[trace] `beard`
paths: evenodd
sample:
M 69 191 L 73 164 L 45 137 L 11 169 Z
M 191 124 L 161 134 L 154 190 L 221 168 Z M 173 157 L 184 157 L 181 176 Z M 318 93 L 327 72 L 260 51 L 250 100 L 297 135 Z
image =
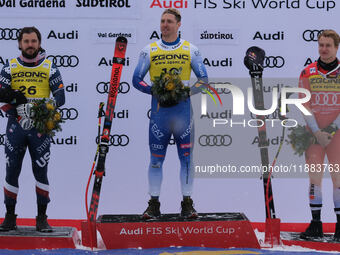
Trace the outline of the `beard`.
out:
M 39 49 L 37 49 L 37 50 L 32 53 L 34 54 L 28 54 L 27 51 L 28 49 L 26 51 L 22 50 L 22 53 L 23 57 L 27 58 L 28 59 L 33 59 L 38 55 L 39 51 Z M 33 49 L 31 48 L 29 48 L 29 49 Z

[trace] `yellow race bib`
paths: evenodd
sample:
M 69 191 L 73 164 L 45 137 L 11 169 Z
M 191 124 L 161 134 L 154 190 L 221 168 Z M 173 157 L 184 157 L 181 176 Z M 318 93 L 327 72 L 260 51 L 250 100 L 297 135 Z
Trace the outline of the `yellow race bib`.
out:
M 34 67 L 26 67 L 19 63 L 17 59 L 13 59 L 10 61 L 11 79 L 12 77 L 11 84 L 12 89 L 19 90 L 23 92 L 26 98 L 30 99 L 39 98 L 48 98 L 50 94 L 49 79 L 51 67 L 52 64 L 50 60 L 46 59 L 38 66 Z
M 163 49 L 155 42 L 150 44 L 150 67 L 149 71 L 151 80 L 154 80 L 154 77 L 159 76 L 163 72 L 170 72 L 176 70 L 182 69 L 180 75 L 181 81 L 189 81 L 191 73 L 191 63 L 190 46 L 190 42 L 184 41 L 178 48 L 174 49 L 167 50 Z

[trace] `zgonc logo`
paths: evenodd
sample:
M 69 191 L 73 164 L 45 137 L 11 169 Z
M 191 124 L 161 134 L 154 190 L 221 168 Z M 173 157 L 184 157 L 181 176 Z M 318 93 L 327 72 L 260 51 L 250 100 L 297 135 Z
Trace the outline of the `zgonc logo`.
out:
M 188 1 L 186 0 L 173 0 L 175 1 L 169 0 L 170 1 L 162 0 L 153 0 L 150 6 L 150 8 L 158 7 L 161 8 L 188 8 Z

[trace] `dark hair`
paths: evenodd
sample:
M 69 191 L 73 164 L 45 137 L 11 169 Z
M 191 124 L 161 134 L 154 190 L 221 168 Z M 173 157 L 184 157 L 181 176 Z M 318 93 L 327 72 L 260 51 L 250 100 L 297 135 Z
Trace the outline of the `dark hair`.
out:
M 22 41 L 23 35 L 24 34 L 36 33 L 36 34 L 38 38 L 40 44 L 41 42 L 41 34 L 39 30 L 35 27 L 34 26 L 32 27 L 25 27 L 21 29 L 18 37 L 18 42 L 20 43 L 21 39 Z
M 173 8 L 171 8 L 164 10 L 164 12 L 162 13 L 162 17 L 165 14 L 170 14 L 174 15 L 177 22 L 180 22 L 181 20 L 181 15 L 179 11 L 177 9 Z
M 318 39 L 318 41 L 321 37 L 325 37 L 332 38 L 334 42 L 335 47 L 338 47 L 339 46 L 340 38 L 338 34 L 337 35 L 336 31 L 332 30 L 328 29 L 330 30 L 324 30 L 319 34 Z

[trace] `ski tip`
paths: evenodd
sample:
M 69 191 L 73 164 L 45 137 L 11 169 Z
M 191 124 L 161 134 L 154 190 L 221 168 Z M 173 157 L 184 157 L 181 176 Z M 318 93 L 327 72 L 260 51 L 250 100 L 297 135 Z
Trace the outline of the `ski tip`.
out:
M 122 36 L 119 36 L 116 40 L 116 42 L 123 43 L 127 43 L 127 38 Z

